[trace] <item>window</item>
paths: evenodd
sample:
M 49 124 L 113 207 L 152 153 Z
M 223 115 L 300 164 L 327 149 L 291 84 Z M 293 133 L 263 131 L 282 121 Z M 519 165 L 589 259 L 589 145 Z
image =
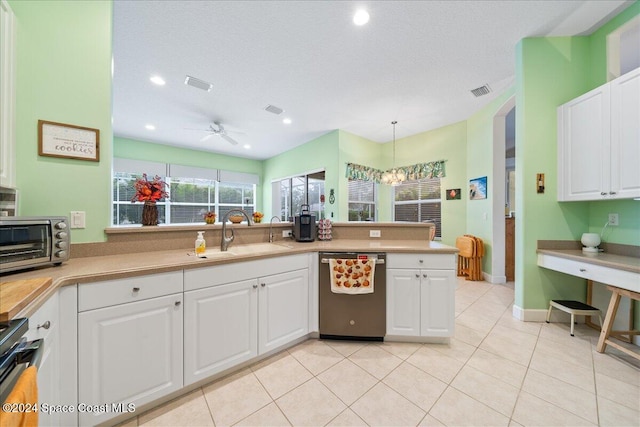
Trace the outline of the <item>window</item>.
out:
M 236 208 L 244 209 L 251 215 L 255 210 L 255 200 L 257 176 L 253 175 L 209 169 L 114 158 L 113 187 L 113 225 L 127 225 L 140 223 L 143 203 L 130 203 L 135 193 L 134 182 L 145 171 L 149 176 L 160 175 L 168 185 L 169 197 L 158 201 L 158 218 L 160 224 L 186 224 L 203 222 L 204 212 L 213 211 L 217 213 L 219 220 L 230 210 Z M 225 178 L 231 180 L 238 182 L 225 181 Z
M 394 188 L 394 221 L 431 222 L 436 225 L 436 237 L 441 237 L 441 187 L 439 178 L 414 181 L 407 181 L 395 187 Z
M 274 215 L 279 216 L 282 221 L 286 221 L 300 213 L 302 204 L 308 204 L 310 213 L 318 219 L 322 218 L 323 206 L 322 197 L 324 194 L 325 171 L 317 172 L 288 178 L 272 182 L 273 208 Z
M 348 180 L 348 221 L 376 221 L 376 185 L 374 181 L 354 180 Z

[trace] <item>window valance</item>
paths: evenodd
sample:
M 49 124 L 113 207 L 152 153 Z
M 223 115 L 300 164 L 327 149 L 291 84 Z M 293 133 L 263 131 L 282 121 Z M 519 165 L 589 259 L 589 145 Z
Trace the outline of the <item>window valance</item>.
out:
M 445 161 L 442 160 L 425 163 L 420 163 L 408 166 L 403 166 L 394 168 L 405 173 L 407 180 L 416 180 L 436 178 L 441 178 L 445 177 Z M 354 180 L 373 181 L 379 184 L 384 171 L 370 167 L 351 163 L 347 163 L 346 174 L 346 178 L 350 180 Z

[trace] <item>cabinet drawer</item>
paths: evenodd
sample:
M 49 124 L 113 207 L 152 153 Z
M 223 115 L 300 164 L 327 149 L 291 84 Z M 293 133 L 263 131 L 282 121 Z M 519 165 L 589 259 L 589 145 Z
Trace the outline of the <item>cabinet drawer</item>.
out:
M 435 253 L 409 254 L 401 254 L 389 253 L 387 256 L 387 268 L 417 268 L 440 269 L 456 269 L 456 254 L 439 254 Z
M 78 290 L 78 312 L 131 302 L 138 301 L 181 292 L 183 291 L 183 271 L 178 271 L 135 277 L 124 279 L 119 279 L 79 285 Z
M 260 276 L 267 276 L 302 269 L 308 268 L 308 258 L 306 254 L 294 255 L 233 263 L 210 267 L 199 268 L 185 271 L 184 276 L 185 291 L 193 290 L 256 278 Z
M 27 335 L 28 341 L 46 338 L 58 327 L 59 311 L 59 306 L 58 293 L 56 292 L 34 313 L 29 318 L 29 329 Z

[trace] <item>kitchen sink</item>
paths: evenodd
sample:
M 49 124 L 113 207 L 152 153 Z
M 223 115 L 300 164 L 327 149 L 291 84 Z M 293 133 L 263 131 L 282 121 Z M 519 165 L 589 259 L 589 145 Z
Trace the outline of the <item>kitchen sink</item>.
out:
M 232 246 L 229 247 L 227 252 L 228 252 L 234 255 L 253 255 L 286 252 L 294 247 L 283 243 L 256 243 L 254 244 L 248 244 Z

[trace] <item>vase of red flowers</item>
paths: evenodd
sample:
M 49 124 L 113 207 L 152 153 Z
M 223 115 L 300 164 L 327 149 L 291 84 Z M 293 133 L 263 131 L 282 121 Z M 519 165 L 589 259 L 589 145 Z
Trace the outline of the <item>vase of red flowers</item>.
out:
M 136 193 L 132 199 L 132 203 L 138 201 L 144 202 L 141 221 L 143 226 L 158 225 L 158 211 L 156 202 L 161 199 L 168 196 L 168 194 L 165 188 L 167 184 L 157 175 L 151 180 L 149 180 L 146 173 L 141 176 L 143 177 L 137 179 L 134 185 Z

